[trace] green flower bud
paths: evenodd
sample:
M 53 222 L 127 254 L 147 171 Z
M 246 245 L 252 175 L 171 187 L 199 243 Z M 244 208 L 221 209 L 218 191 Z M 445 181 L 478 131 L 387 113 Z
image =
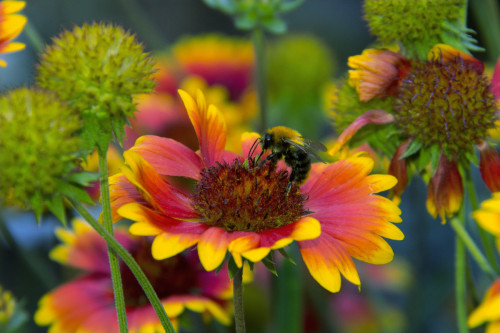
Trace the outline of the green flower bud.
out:
M 60 102 L 54 94 L 40 90 L 21 88 L 0 96 L 0 132 L 3 138 L 0 142 L 0 201 L 4 204 L 34 210 L 38 219 L 45 205 L 59 218 L 64 222 L 64 208 L 62 202 L 62 194 L 70 194 L 73 186 L 66 182 L 70 177 L 71 171 L 75 169 L 81 145 L 81 139 L 74 135 L 81 127 L 81 121 L 66 104 Z
M 453 46 L 462 49 L 471 45 L 457 45 L 471 37 L 466 35 L 467 29 L 462 31 L 459 22 L 462 11 L 465 4 L 465 0 L 420 0 L 416 1 L 402 0 L 365 0 L 364 7 L 364 17 L 368 22 L 371 33 L 377 37 L 380 42 L 387 45 L 398 42 L 404 47 L 407 55 L 425 59 L 428 51 L 436 44 L 445 42 L 449 44 L 451 40 L 456 40 Z
M 46 48 L 41 57 L 41 62 L 38 68 L 37 82 L 40 86 L 56 92 L 61 99 L 67 102 L 84 119 L 83 137 L 88 149 L 97 146 L 103 150 L 107 148 L 113 133 L 121 142 L 124 132 L 124 127 L 128 117 L 132 117 L 136 110 L 132 95 L 150 92 L 154 87 L 154 81 L 152 77 L 154 63 L 133 36 L 126 32 L 122 28 L 103 24 L 77 26 L 73 31 L 65 31 Z

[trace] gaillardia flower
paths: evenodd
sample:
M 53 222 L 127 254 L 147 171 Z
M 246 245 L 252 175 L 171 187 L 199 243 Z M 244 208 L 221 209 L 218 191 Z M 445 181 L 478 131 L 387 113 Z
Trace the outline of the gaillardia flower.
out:
M 25 1 L 0 1 L 0 53 L 8 53 L 18 51 L 24 49 L 25 45 L 22 43 L 16 42 L 12 42 L 22 31 L 27 21 L 26 16 L 15 14 L 25 7 Z M 0 67 L 4 67 L 8 64 L 4 60 L 0 59 Z
M 304 260 L 311 274 L 323 287 L 333 292 L 340 290 L 341 274 L 358 286 L 360 282 L 352 257 L 369 263 L 382 264 L 393 260 L 393 250 L 382 237 L 401 240 L 404 236 L 392 222 L 400 222 L 400 210 L 392 201 L 374 194 L 394 187 L 396 178 L 386 175 L 368 175 L 373 168 L 373 160 L 359 155 L 331 164 L 313 164 L 309 177 L 299 189 L 294 183 L 288 193 L 289 174 L 285 168 L 268 163 L 260 165 L 253 159 L 248 159 L 226 150 L 226 130 L 223 117 L 215 105 L 207 105 L 203 94 L 199 90 L 195 99 L 183 91 L 179 91 L 199 141 L 199 151 L 195 152 L 172 139 L 149 136 L 139 138 L 134 147 L 124 153 L 127 166 L 123 172 L 110 178 L 110 189 L 114 220 L 127 218 L 135 222 L 130 228 L 132 235 L 155 236 L 152 246 L 153 258 L 160 259 L 171 257 L 195 245 L 202 265 L 209 272 L 221 266 L 228 251 L 240 268 L 244 259 L 254 262 L 262 260 L 273 250 L 283 248 L 294 241 L 298 242 Z M 242 156 L 247 156 L 252 145 L 259 136 L 256 132 L 242 135 Z M 194 187 L 190 191 L 178 185 L 178 177 L 193 179 Z
M 375 99 L 394 94 L 393 102 L 385 110 L 371 110 L 361 115 L 344 130 L 332 152 L 336 151 L 366 124 L 383 125 L 365 129 L 363 134 L 372 147 L 393 157 L 388 171 L 398 178 L 399 182 L 393 193 L 398 199 L 405 187 L 408 180 L 408 172 L 412 170 L 422 174 L 429 185 L 427 205 L 428 211 L 435 217 L 439 214 L 443 220 L 458 211 L 462 202 L 463 193 L 462 176 L 459 169 L 468 170 L 470 163 L 478 161 L 474 151 L 476 146 L 481 152 L 480 167 L 484 181 L 493 190 L 500 182 L 500 158 L 497 151 L 487 144 L 489 130 L 495 126 L 498 115 L 495 97 L 492 93 L 490 84 L 483 72 L 483 64 L 471 56 L 442 44 L 435 46 L 429 53 L 427 61 L 406 61 L 408 66 L 400 67 L 393 63 L 392 79 L 387 76 L 387 72 L 380 72 L 380 63 L 388 63 L 380 57 L 381 53 L 372 53 L 377 56 L 356 67 L 350 74 L 366 71 L 366 67 L 371 67 L 370 84 L 379 85 L 377 93 L 369 97 Z M 389 90 L 394 86 L 398 87 L 394 93 Z M 352 80 L 357 84 L 364 84 L 358 80 Z
M 500 332 L 500 279 L 497 279 L 491 286 L 488 290 L 481 304 L 470 315 L 468 319 L 468 324 L 470 328 L 474 328 L 484 323 L 488 323 L 485 332 L 488 333 L 495 333 Z
M 84 274 L 46 294 L 39 302 L 39 308 L 35 315 L 35 322 L 39 325 L 50 325 L 50 332 L 82 332 L 105 333 L 119 332 L 118 323 L 114 303 L 112 283 L 107 258 L 107 249 L 105 241 L 84 221 L 76 219 L 73 223 L 73 230 L 58 228 L 57 235 L 64 242 L 50 251 L 51 258 L 65 265 L 83 270 Z M 131 236 L 125 229 L 117 228 L 114 236 L 131 254 L 145 273 L 159 297 L 174 327 L 178 325 L 179 316 L 187 309 L 201 313 L 208 319 L 213 317 L 224 324 L 230 324 L 230 316 L 227 311 L 230 307 L 228 301 L 232 295 L 231 284 L 226 274 L 217 274 L 203 270 L 197 257 L 193 254 L 179 255 L 160 261 L 153 260 L 150 253 L 151 239 Z M 163 332 L 162 326 L 153 309 L 132 273 L 122 262 L 121 270 L 129 331 L 138 333 Z

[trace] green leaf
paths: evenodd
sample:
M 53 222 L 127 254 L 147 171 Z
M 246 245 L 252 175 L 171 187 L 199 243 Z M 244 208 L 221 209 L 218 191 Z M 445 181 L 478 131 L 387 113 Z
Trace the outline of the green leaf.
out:
M 399 159 L 404 159 L 409 157 L 416 153 L 422 148 L 423 144 L 421 141 L 416 140 L 412 140 L 412 141 L 405 152 Z
M 279 7 L 279 11 L 281 12 L 285 12 L 293 10 L 305 2 L 305 0 L 295 0 L 289 1 L 283 0 Z
M 89 186 L 91 182 L 98 180 L 99 180 L 99 173 L 95 172 L 90 172 L 84 171 L 82 172 L 77 172 L 69 174 L 67 178 L 68 181 L 83 186 Z
M 90 204 L 94 204 L 93 200 L 90 197 L 86 190 L 72 184 L 66 182 L 62 180 L 58 180 L 57 182 L 58 188 L 59 191 L 70 199 L 84 203 Z
M 285 259 L 293 264 L 296 264 L 294 260 L 292 259 L 284 248 L 280 248 L 279 251 L 281 254 Z
M 262 260 L 262 262 L 267 269 L 273 274 L 276 276 L 278 276 L 275 263 L 272 257 L 272 252 Z
M 228 261 L 228 273 L 231 280 L 232 280 L 235 275 L 239 270 L 240 269 L 236 264 L 233 257 L 231 255 Z
M 56 194 L 49 200 L 45 201 L 45 203 L 49 209 L 61 222 L 65 227 L 66 225 L 66 216 L 64 204 L 62 196 Z
M 285 22 L 281 19 L 275 16 L 270 19 L 263 20 L 262 24 L 266 29 L 272 33 L 277 34 L 281 34 L 286 32 L 287 30 L 287 26 Z
M 33 211 L 34 212 L 37 223 L 40 223 L 44 205 L 42 195 L 38 192 L 36 192 L 30 199 L 31 206 Z
M 235 25 L 238 29 L 243 30 L 250 30 L 254 29 L 257 25 L 257 21 L 255 16 L 250 14 L 251 13 L 246 13 L 243 15 L 239 16 L 235 18 Z
M 476 153 L 475 151 L 467 151 L 465 154 L 465 156 L 466 160 L 473 164 L 474 166 L 478 167 L 480 162 L 479 157 Z

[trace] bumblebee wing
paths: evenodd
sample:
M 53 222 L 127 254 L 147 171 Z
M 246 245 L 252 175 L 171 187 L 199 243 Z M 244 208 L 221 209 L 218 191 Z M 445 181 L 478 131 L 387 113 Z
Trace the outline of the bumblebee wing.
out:
M 287 139 L 282 140 L 297 148 L 314 157 L 318 160 L 324 163 L 326 163 L 317 153 L 316 155 L 316 151 L 327 151 L 327 149 L 322 143 L 312 140 L 304 138 L 300 138 L 300 142 Z

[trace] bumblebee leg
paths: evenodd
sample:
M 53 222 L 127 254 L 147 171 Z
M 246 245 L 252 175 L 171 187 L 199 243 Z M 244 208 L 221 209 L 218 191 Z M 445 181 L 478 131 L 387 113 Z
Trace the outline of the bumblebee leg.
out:
M 277 152 L 269 155 L 257 166 L 260 167 L 267 161 L 270 161 L 275 164 L 281 159 L 282 155 L 282 153 L 281 152 Z
M 285 195 L 288 195 L 291 189 L 292 185 L 292 181 L 289 181 L 286 187 L 285 193 L 287 194 Z

